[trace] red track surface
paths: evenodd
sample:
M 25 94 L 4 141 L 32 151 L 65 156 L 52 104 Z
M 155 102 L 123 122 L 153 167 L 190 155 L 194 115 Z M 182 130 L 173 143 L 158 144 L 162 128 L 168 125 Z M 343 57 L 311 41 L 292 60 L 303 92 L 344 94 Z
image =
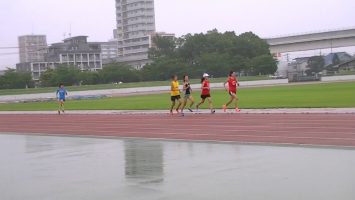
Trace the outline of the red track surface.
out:
M 237 114 L 218 114 L 214 115 L 206 114 L 202 114 L 188 115 L 184 117 L 154 114 L 150 115 L 68 115 L 0 115 L 0 132 L 6 132 L 30 134 L 40 134 L 71 135 L 128 137 L 173 139 L 196 140 L 230 141 L 260 143 L 287 144 L 330 145 L 341 146 L 350 146 L 355 147 L 355 115 L 347 114 Z

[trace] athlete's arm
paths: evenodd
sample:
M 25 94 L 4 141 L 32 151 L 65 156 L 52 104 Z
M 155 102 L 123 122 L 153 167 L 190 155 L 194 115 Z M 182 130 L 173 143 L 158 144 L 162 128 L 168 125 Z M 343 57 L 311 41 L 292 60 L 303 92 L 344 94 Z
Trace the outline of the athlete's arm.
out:
M 227 84 L 229 80 L 227 79 L 226 83 L 225 81 L 223 85 L 226 90 L 228 91 L 227 86 L 226 88 L 226 84 Z

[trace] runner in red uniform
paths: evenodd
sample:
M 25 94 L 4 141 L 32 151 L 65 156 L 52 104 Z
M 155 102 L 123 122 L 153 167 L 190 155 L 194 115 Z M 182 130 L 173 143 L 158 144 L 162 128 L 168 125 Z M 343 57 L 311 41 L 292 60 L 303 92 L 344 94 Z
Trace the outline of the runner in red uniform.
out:
M 201 87 L 201 102 L 198 104 L 196 106 L 197 112 L 198 110 L 200 105 L 204 103 L 206 99 L 207 99 L 209 103 L 209 107 L 211 111 L 212 114 L 216 113 L 215 112 L 214 108 L 213 108 L 211 96 L 210 91 L 210 83 L 208 79 L 209 75 L 206 73 L 202 75 L 204 76 L 203 77 L 201 81 L 202 86 Z
M 223 109 L 225 113 L 227 109 L 230 104 L 234 101 L 235 101 L 235 108 L 236 112 L 240 112 L 240 110 L 238 107 L 238 102 L 239 98 L 237 96 L 237 86 L 239 86 L 239 85 L 236 74 L 235 72 L 231 71 L 229 74 L 227 81 L 224 84 L 230 96 L 230 100 L 224 105 L 223 104 Z

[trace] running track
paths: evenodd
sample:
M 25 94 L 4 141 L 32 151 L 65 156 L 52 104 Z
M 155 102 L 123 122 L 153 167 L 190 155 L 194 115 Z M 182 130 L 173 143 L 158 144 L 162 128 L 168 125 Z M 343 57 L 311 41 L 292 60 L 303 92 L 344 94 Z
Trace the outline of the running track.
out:
M 57 135 L 108 137 L 150 138 L 169 139 L 195 140 L 202 141 L 230 141 L 251 143 L 286 144 L 325 145 L 355 147 L 355 114 L 217 114 L 213 115 L 209 114 L 193 114 L 183 117 L 164 114 L 100 115 L 44 115 L 35 114 L 15 115 L 9 115 L 0 115 L 0 133 L 38 134 Z

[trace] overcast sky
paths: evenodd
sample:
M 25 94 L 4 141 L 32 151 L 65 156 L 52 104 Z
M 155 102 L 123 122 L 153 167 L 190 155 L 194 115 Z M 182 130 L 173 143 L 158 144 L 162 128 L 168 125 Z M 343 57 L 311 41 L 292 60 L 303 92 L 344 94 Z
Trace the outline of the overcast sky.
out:
M 260 0 L 155 0 L 156 22 L 157 31 L 162 31 L 174 33 L 178 36 L 188 33 L 199 33 L 216 28 L 221 31 L 234 31 L 239 34 L 248 31 L 252 31 L 262 37 L 266 37 L 332 29 L 355 27 L 355 0 L 349 0 L 272 0 L 264 1 Z M 65 33 L 67 37 L 71 26 L 72 36 L 79 35 L 89 35 L 89 41 L 105 41 L 113 37 L 112 31 L 115 27 L 115 0 L 0 0 L 0 68 L 7 66 L 13 66 L 18 60 L 18 54 L 10 55 L 3 55 L 7 53 L 16 53 L 18 49 L 1 49 L 3 47 L 17 47 L 17 36 L 28 34 L 46 34 L 48 43 L 60 42 L 64 37 Z

